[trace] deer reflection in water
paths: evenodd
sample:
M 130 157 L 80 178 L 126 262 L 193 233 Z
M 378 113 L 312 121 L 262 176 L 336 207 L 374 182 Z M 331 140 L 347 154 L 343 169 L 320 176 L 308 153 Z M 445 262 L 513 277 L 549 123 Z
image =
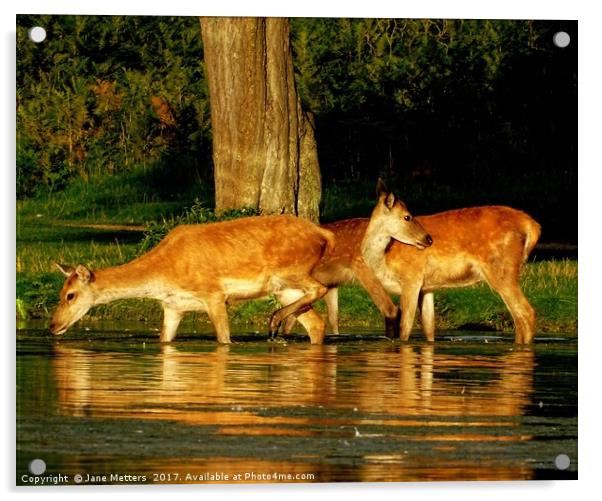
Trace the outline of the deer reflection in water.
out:
M 418 444 L 432 443 L 432 450 L 440 455 L 415 455 L 410 462 L 399 449 L 392 453 L 390 446 L 380 453 L 356 451 L 357 457 L 345 467 L 319 463 L 320 481 L 348 479 L 371 480 L 449 479 L 454 467 L 463 470 L 453 478 L 484 479 L 530 478 L 532 469 L 524 462 L 486 467 L 476 458 L 463 459 L 460 466 L 450 466 L 446 455 L 470 442 L 517 442 L 533 438 L 516 431 L 521 421 L 507 418 L 522 416 L 531 404 L 535 358 L 531 348 L 502 347 L 484 354 L 461 353 L 458 348 L 427 345 L 290 345 L 284 346 L 211 346 L 195 351 L 172 345 L 157 346 L 154 352 L 98 352 L 61 345 L 55 345 L 54 369 L 59 412 L 65 415 L 141 419 L 162 419 L 189 425 L 212 425 L 216 435 L 243 436 L 259 435 L 292 437 L 310 437 L 335 438 L 340 441 L 353 440 L 350 430 L 367 440 L 392 438 Z M 292 458 L 304 455 L 291 444 L 291 462 L 274 461 L 274 465 L 288 464 L 300 471 L 316 471 Z M 223 468 L 230 461 L 221 459 Z M 404 464 L 403 470 L 391 465 Z
M 315 346 L 291 345 L 285 348 L 271 347 L 250 351 L 220 345 L 203 352 L 185 351 L 175 346 L 163 346 L 155 353 L 98 352 L 56 344 L 53 365 L 60 409 L 70 415 L 109 415 L 175 419 L 179 421 L 203 423 L 212 407 L 258 408 L 312 406 L 357 408 L 363 412 L 397 416 L 520 416 L 529 404 L 533 383 L 534 354 L 530 348 L 514 349 L 493 355 L 467 355 L 439 349 L 431 345 L 415 346 L 392 346 L 377 352 L 333 345 Z M 194 416 L 202 409 L 203 418 Z
M 209 424 L 220 420 L 242 422 L 246 413 L 240 411 L 247 407 L 259 408 L 292 406 L 329 405 L 336 400 L 336 346 L 306 346 L 295 351 L 295 357 L 287 356 L 276 347 L 268 347 L 262 352 L 243 353 L 226 345 L 219 345 L 204 352 L 188 352 L 169 345 L 160 346 L 159 353 L 144 354 L 96 352 L 57 345 L 55 349 L 54 367 L 57 384 L 59 405 L 63 412 L 73 415 L 87 414 L 122 417 L 163 418 L 198 424 Z
M 348 357 L 346 363 L 361 364 L 369 377 L 363 378 L 362 385 L 358 390 L 361 406 L 374 412 L 405 416 L 520 416 L 529 404 L 533 386 L 534 353 L 528 348 L 514 350 L 498 355 L 469 355 L 446 352 L 429 345 L 422 346 L 418 349 L 402 344 L 397 350 L 371 357 L 364 354 Z

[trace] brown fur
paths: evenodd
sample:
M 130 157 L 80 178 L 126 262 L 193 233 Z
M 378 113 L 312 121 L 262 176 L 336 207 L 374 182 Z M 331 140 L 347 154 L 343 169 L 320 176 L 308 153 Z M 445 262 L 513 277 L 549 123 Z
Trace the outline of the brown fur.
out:
M 423 251 L 394 241 L 386 253 L 387 267 L 398 283 L 388 287 L 388 292 L 402 295 L 400 299 L 402 311 L 401 338 L 407 340 L 414 322 L 416 309 L 420 301 L 423 329 L 428 340 L 434 340 L 434 304 L 432 294 L 437 289 L 451 287 L 462 287 L 485 281 L 501 296 L 511 313 L 515 322 L 517 343 L 528 343 L 532 341 L 535 327 L 535 313 L 518 286 L 521 267 L 536 244 L 540 234 L 540 225 L 524 212 L 503 206 L 486 206 L 455 210 L 414 218 L 431 234 L 434 244 Z M 333 288 L 354 278 L 364 285 L 384 316 L 390 316 L 394 305 L 381 286 L 379 291 L 372 279 L 367 286 L 361 278 L 365 265 L 361 259 L 362 239 L 368 225 L 369 219 L 352 219 L 323 226 L 335 234 L 337 245 L 336 251 L 324 259 L 319 268 L 326 269 L 332 262 L 336 273 L 320 279 Z M 336 312 L 328 312 L 331 324 L 338 319 Z
M 380 178 L 377 184 L 378 202 L 365 226 L 362 220 L 353 220 L 329 225 L 329 231 L 337 232 L 342 241 L 358 243 L 356 247 L 345 245 L 339 247 L 324 257 L 314 271 L 313 276 L 319 281 L 333 288 L 325 295 L 329 318 L 334 333 L 338 333 L 338 294 L 335 286 L 341 283 L 357 280 L 364 286 L 385 317 L 387 336 L 395 337 L 399 331 L 399 310 L 392 302 L 383 286 L 396 280 L 389 272 L 385 259 L 385 254 L 392 240 L 412 246 L 419 249 L 423 249 L 431 245 L 432 239 L 425 229 L 410 213 L 404 203 L 399 200 L 386 187 Z M 294 318 L 290 317 L 284 332 L 289 332 L 294 324 Z
M 218 340 L 223 343 L 230 343 L 226 303 L 234 301 L 254 299 L 274 293 L 287 305 L 273 314 L 270 324 L 271 333 L 276 333 L 281 321 L 289 315 L 306 310 L 307 306 L 324 295 L 327 289 L 310 275 L 312 271 L 326 251 L 333 252 L 334 240 L 332 233 L 305 220 L 290 216 L 258 216 L 213 224 L 179 226 L 173 230 L 154 248 L 146 254 L 124 265 L 91 272 L 81 265 L 74 269 L 60 268 L 68 277 L 61 292 L 61 301 L 54 315 L 51 330 L 56 333 L 63 332 L 92 306 L 127 297 L 150 297 L 162 302 L 165 311 L 161 341 L 170 341 L 175 337 L 177 326 L 186 311 L 207 311 L 217 331 Z M 316 313 L 311 310 L 299 315 L 299 319 L 308 329 L 312 343 L 322 343 L 325 325 Z M 87 272 L 91 274 L 88 280 L 81 276 Z M 71 300 L 67 300 L 70 294 L 77 295 Z

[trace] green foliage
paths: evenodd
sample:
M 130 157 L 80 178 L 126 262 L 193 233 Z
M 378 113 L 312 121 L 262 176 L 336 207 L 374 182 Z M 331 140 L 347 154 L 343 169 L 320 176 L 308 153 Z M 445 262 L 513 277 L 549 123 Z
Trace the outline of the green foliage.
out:
M 181 215 L 164 218 L 159 222 L 154 221 L 149 223 L 143 237 L 138 249 L 138 256 L 147 252 L 161 241 L 171 229 L 183 224 L 202 224 L 230 220 L 238 218 L 251 216 L 260 214 L 257 209 L 249 207 L 245 208 L 228 210 L 218 215 L 211 209 L 198 199 L 196 199 L 193 205 L 185 210 Z
M 398 111 L 417 109 L 433 111 L 442 86 L 473 94 L 475 98 L 492 90 L 495 81 L 513 56 L 521 52 L 526 53 L 533 47 L 539 35 L 532 22 L 463 20 L 397 19 L 322 19 L 298 18 L 293 21 L 294 48 L 298 87 L 306 105 L 315 112 L 347 111 L 354 110 L 375 99 L 383 99 Z
M 485 20 L 373 19 L 322 19 L 301 18 L 293 20 L 293 43 L 297 85 L 304 104 L 316 115 L 316 134 L 323 179 L 329 181 L 376 179 L 377 175 L 402 179 L 411 184 L 429 179 L 438 184 L 451 184 L 452 191 L 463 193 L 466 199 L 461 205 L 475 204 L 471 197 L 479 192 L 466 187 L 467 183 L 477 185 L 495 175 L 512 180 L 519 177 L 510 191 L 523 186 L 525 176 L 528 185 L 536 188 L 540 180 L 551 176 L 562 181 L 564 188 L 554 193 L 570 194 L 572 208 L 576 191 L 576 51 L 573 46 L 561 52 L 551 44 L 552 33 L 560 27 L 560 23 L 539 21 Z M 448 209 L 454 201 L 445 201 L 436 210 Z M 554 203 L 548 203 L 544 210 L 554 213 Z M 571 218 L 575 220 L 577 210 L 570 208 Z M 563 29 L 574 29 L 569 23 L 563 23 Z
M 576 52 L 573 44 L 563 51 L 551 46 L 551 33 L 562 26 L 555 21 L 296 18 L 291 21 L 296 84 L 305 107 L 313 112 L 324 188 L 323 220 L 368 215 L 373 201 L 373 185 L 378 174 L 387 178 L 417 215 L 455 207 L 493 203 L 513 205 L 530 212 L 543 226 L 545 240 L 576 241 Z M 22 16 L 17 17 L 17 199 L 34 201 L 22 206 L 24 213 L 61 218 L 136 223 L 170 217 L 198 197 L 212 204 L 212 182 L 210 116 L 199 23 L 195 17 L 79 16 Z M 27 40 L 27 29 L 36 24 L 47 27 L 48 38 L 39 45 Z M 576 30 L 576 23 L 568 22 L 561 29 Z
M 188 171 L 206 174 L 210 148 L 209 113 L 206 83 L 203 74 L 202 49 L 198 19 L 189 17 L 83 16 L 28 16 L 17 18 L 17 194 L 20 199 L 42 189 L 53 191 L 64 187 L 73 179 L 127 172 L 138 166 L 150 166 L 160 163 L 170 172 Z M 35 24 L 45 26 L 49 37 L 42 43 L 36 44 L 27 39 L 27 29 Z

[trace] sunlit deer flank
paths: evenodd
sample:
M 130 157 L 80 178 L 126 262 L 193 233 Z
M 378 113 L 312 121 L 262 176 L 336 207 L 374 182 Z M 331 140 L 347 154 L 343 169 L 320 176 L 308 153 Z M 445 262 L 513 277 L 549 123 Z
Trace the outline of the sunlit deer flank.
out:
M 326 257 L 324 261 L 337 263 L 336 272 L 319 280 L 331 287 L 326 296 L 329 320 L 334 332 L 338 334 L 338 303 L 336 286 L 356 279 L 364 286 L 379 309 L 386 317 L 390 317 L 395 308 L 388 293 L 400 295 L 401 317 L 400 335 L 402 340 L 408 340 L 414 322 L 416 310 L 420 307 L 422 328 L 427 340 L 435 341 L 434 291 L 443 288 L 465 287 L 484 281 L 500 295 L 512 315 L 516 332 L 515 343 L 531 343 L 535 330 L 535 313 L 519 286 L 520 269 L 535 246 L 540 235 L 540 225 L 524 212 L 504 206 L 487 206 L 448 211 L 433 215 L 416 217 L 415 221 L 421 224 L 432 237 L 434 245 L 422 250 L 394 241 L 384 253 L 377 252 L 377 245 L 372 249 L 366 247 L 371 221 L 367 219 L 351 219 L 322 226 L 333 232 L 337 241 L 336 251 Z M 369 268 L 374 270 L 382 286 L 378 286 L 371 277 Z M 323 270 L 325 265 L 321 263 L 318 269 Z
M 171 231 L 155 248 L 139 258 L 120 266 L 92 271 L 82 264 L 75 267 L 57 265 L 67 278 L 60 293 L 60 302 L 53 316 L 50 329 L 54 334 L 61 334 L 86 314 L 91 307 L 124 298 L 151 298 L 160 301 L 163 307 L 164 317 L 160 339 L 163 343 L 173 341 L 182 316 L 188 311 L 206 311 L 214 326 L 219 343 L 230 343 L 230 333 L 226 307 L 228 303 L 259 298 L 273 293 L 285 306 L 274 313 L 270 321 L 270 335 L 276 334 L 282 321 L 291 314 L 295 314 L 302 325 L 307 329 L 312 343 L 321 344 L 324 336 L 324 322 L 309 306 L 326 293 L 327 288 L 310 275 L 325 252 L 332 252 L 334 241 L 332 233 L 306 220 L 290 216 L 258 216 L 217 223 L 180 226 Z
M 329 319 L 334 332 L 338 334 L 338 297 L 336 287 L 342 283 L 357 280 L 366 289 L 385 317 L 388 336 L 396 335 L 399 327 L 398 310 L 381 283 L 395 281 L 385 262 L 385 253 L 392 240 L 406 244 L 418 253 L 432 244 L 433 240 L 420 223 L 415 220 L 403 202 L 387 189 L 383 182 L 379 179 L 377 186 L 378 201 L 369 220 L 352 220 L 328 225 L 322 226 L 338 234 L 343 244 L 340 248 L 336 246 L 334 252 L 326 254 L 312 274 L 317 280 L 331 288 L 325 297 L 328 308 Z M 353 221 L 361 221 L 366 223 L 359 232 Z M 291 318 L 284 331 L 290 331 L 295 320 Z

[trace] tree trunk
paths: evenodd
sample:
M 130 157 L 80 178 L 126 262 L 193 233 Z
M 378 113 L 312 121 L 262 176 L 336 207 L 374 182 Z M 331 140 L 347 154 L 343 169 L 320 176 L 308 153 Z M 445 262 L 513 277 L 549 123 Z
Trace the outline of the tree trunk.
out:
M 285 213 L 298 215 L 317 221 L 321 190 L 321 180 L 312 120 L 302 111 L 294 80 L 289 20 L 280 18 L 200 18 L 204 49 L 206 75 L 209 87 L 211 112 L 216 200 L 216 212 L 248 206 L 260 209 L 262 213 Z

